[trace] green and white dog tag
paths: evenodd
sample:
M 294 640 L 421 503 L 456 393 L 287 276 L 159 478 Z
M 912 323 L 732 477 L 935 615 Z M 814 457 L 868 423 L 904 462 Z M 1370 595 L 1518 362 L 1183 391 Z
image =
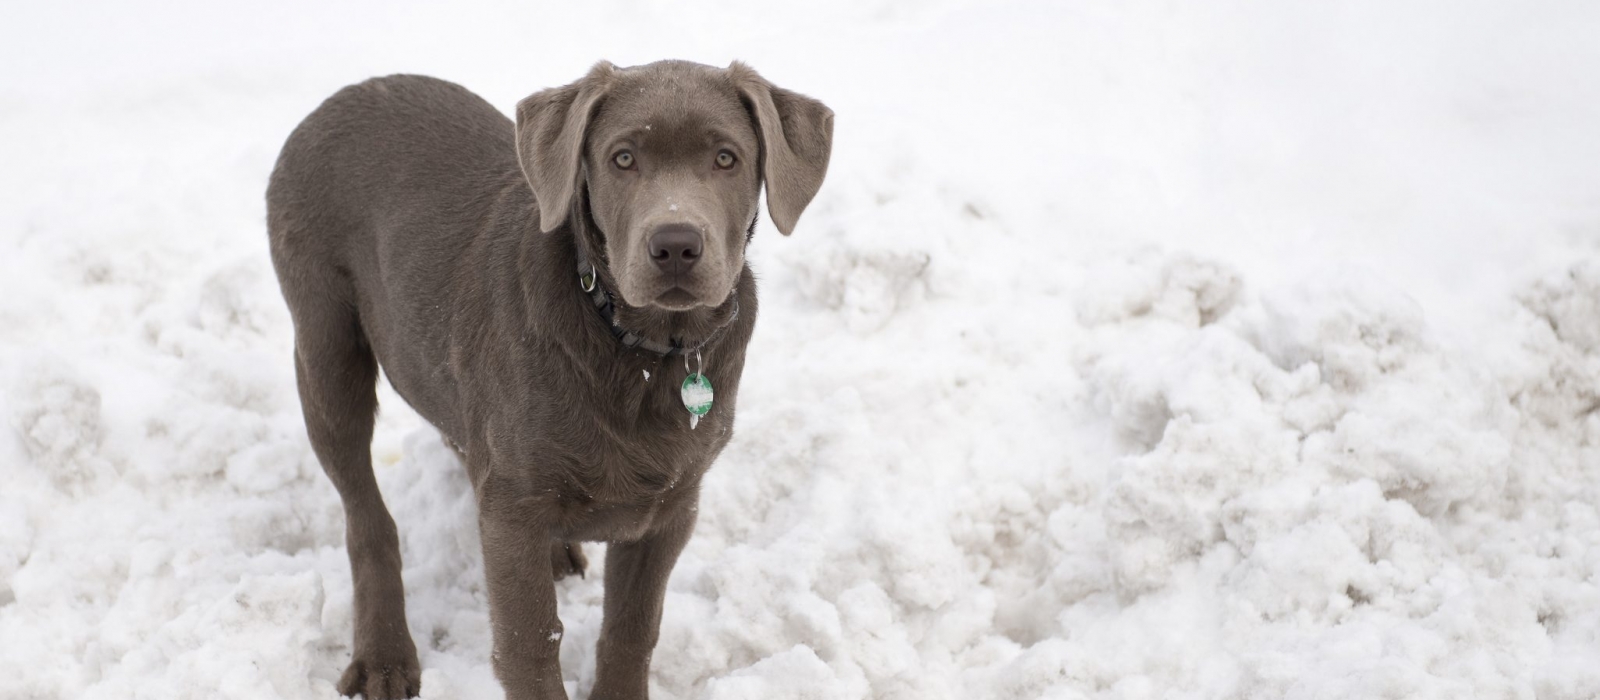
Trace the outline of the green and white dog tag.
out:
M 691 429 L 695 429 L 699 418 L 709 412 L 712 408 L 714 396 L 713 388 L 709 379 L 700 373 L 692 373 L 686 377 L 680 388 L 680 396 L 685 407 L 691 415 L 690 420 Z
M 690 424 L 691 430 L 696 428 L 699 418 L 711 410 L 714 398 L 714 394 L 711 382 L 703 373 L 703 363 L 700 353 L 696 351 L 695 356 L 699 371 L 691 372 L 687 375 L 680 388 L 680 398 L 690 414 Z M 685 354 L 685 370 L 689 369 L 688 358 Z

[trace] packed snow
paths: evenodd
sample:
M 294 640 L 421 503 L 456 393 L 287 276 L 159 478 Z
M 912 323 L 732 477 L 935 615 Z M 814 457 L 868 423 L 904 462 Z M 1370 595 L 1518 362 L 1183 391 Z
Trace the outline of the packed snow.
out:
M 1600 5 L 1580 2 L 1076 3 L 844 0 L 755 9 L 728 0 L 645 1 L 552 10 L 471 3 L 39 4 L 9 8 L 0 29 L 0 471 L 0 698 L 330 698 L 351 650 L 351 588 L 339 505 L 304 437 L 289 357 L 290 327 L 267 257 L 262 190 L 279 146 L 298 120 L 341 85 L 392 72 L 423 72 L 463 83 L 506 111 L 525 93 L 574 80 L 592 61 L 746 60 L 775 83 L 825 100 L 839 115 L 829 181 L 790 239 L 762 225 L 750 252 L 763 294 L 733 441 L 707 478 L 697 532 L 673 575 L 650 685 L 655 699 L 1522 698 L 1600 698 L 1600 195 Z M 374 461 L 402 538 L 409 622 L 421 656 L 423 698 L 497 698 L 473 496 L 456 455 L 385 386 Z M 566 688 L 579 699 L 593 686 L 603 558 L 591 544 L 589 577 L 559 582 Z

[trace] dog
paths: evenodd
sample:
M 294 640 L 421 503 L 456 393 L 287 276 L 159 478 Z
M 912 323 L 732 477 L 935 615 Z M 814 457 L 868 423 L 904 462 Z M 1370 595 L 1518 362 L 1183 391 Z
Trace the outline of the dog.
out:
M 322 103 L 289 135 L 270 177 L 266 204 L 271 256 L 293 323 L 297 385 L 311 446 L 342 500 L 353 581 L 353 656 L 336 689 L 372 700 L 413 697 L 420 692 L 420 665 L 406 620 L 397 532 L 374 478 L 370 455 L 380 366 L 395 389 L 459 454 L 475 491 L 489 601 L 495 674 L 512 700 L 566 698 L 557 657 L 562 634 L 553 581 L 586 569 L 581 541 L 606 541 L 604 610 L 592 699 L 645 699 L 668 577 L 694 526 L 702 477 L 731 437 L 744 356 L 757 314 L 756 282 L 745 260 L 764 184 L 771 224 L 788 236 L 823 182 L 831 152 L 833 112 L 818 100 L 774 86 L 741 62 L 721 69 L 680 60 L 624 68 L 601 61 L 577 82 L 535 93 L 517 103 L 515 124 L 480 97 L 453 83 L 412 74 L 376 78 L 344 88 Z

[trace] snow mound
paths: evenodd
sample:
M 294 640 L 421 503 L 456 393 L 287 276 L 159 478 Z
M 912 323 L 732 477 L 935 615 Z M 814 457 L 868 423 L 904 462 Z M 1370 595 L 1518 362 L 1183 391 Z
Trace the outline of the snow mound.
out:
M 892 199 L 824 207 L 814 239 L 769 260 L 768 303 L 752 352 L 738 435 L 706 482 L 699 528 L 673 577 L 652 679 L 656 697 L 671 698 L 1454 697 L 1485 689 L 1521 696 L 1583 699 L 1600 693 L 1591 659 L 1600 638 L 1600 503 L 1595 386 L 1600 386 L 1600 258 L 1587 259 L 1526 284 L 1498 311 L 1481 345 L 1459 346 L 1436 335 L 1418 302 L 1368 271 L 1343 268 L 1257 291 L 1246 274 L 1221 261 L 1149 247 L 1079 258 L 1066 287 L 981 241 L 1009 224 L 973 215 L 943 234 L 856 243 L 843 223 L 895 206 Z M 305 444 L 287 356 L 289 329 L 259 243 L 188 270 L 180 258 L 164 263 L 177 283 L 91 256 L 51 255 L 78 303 L 43 345 L 6 344 L 7 489 L 0 496 L 0 696 L 327 697 L 348 653 L 352 608 L 339 505 Z M 386 389 L 375 454 L 381 487 L 401 529 L 410 625 L 423 656 L 425 697 L 496 697 L 474 501 L 456 456 Z M 559 583 L 568 689 L 581 698 L 592 685 L 603 598 L 601 552 L 590 551 L 590 577 Z

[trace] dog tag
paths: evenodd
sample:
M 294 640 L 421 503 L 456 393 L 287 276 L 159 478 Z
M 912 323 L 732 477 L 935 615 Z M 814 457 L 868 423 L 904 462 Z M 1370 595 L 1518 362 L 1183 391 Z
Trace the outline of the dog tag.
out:
M 681 386 L 680 395 L 682 402 L 691 415 L 690 421 L 691 429 L 696 427 L 700 416 L 705 415 L 712 407 L 714 394 L 710 380 L 702 374 L 692 373 L 687 376 Z

